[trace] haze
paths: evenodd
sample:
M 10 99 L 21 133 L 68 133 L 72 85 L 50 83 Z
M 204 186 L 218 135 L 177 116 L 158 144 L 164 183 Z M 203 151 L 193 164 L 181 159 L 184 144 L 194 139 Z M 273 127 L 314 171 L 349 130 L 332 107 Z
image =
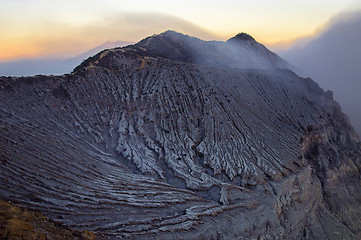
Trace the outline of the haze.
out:
M 360 45 L 361 39 L 361 10 L 354 12 L 342 14 L 332 19 L 322 32 L 317 36 L 303 39 L 295 43 L 289 49 L 279 49 L 279 54 L 298 68 L 296 71 L 300 76 L 310 77 L 318 83 L 324 90 L 332 90 L 334 93 L 334 97 L 341 105 L 343 110 L 351 119 L 352 124 L 356 129 L 361 137 L 361 49 Z

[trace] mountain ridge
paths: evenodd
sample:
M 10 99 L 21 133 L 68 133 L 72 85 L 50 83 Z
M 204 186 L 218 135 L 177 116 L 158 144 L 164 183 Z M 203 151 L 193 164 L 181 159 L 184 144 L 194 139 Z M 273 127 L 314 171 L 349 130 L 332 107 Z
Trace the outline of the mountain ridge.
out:
M 168 31 L 148 37 L 135 44 L 120 49 L 116 48 L 107 52 L 114 52 L 118 51 L 135 53 L 141 56 L 154 57 L 158 57 L 181 62 L 197 64 L 202 64 L 220 67 L 231 67 L 247 69 L 253 69 L 292 68 L 287 62 L 261 44 L 255 41 L 252 37 L 247 34 L 242 33 L 249 36 L 248 38 L 242 37 L 237 38 L 235 37 L 230 39 L 225 42 L 217 41 L 204 41 L 197 38 L 186 35 L 173 31 Z M 104 51 L 91 58 L 92 60 L 108 51 Z M 75 70 L 87 65 L 85 64 L 80 64 Z M 251 37 L 254 41 L 248 41 Z M 89 61 L 83 61 L 86 63 Z

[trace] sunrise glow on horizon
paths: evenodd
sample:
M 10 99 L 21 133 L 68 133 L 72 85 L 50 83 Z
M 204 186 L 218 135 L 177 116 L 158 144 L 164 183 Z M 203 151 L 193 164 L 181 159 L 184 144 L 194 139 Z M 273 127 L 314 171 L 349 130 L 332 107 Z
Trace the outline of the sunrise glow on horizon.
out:
M 207 40 L 225 40 L 240 32 L 246 32 L 250 34 L 258 41 L 267 45 L 291 42 L 296 39 L 317 33 L 328 21 L 342 12 L 361 9 L 361 2 L 357 0 L 331 1 L 310 1 L 281 0 L 237 1 L 233 0 L 219 1 L 158 1 L 127 1 L 105 0 L 101 2 L 92 0 L 88 1 L 83 0 L 75 1 L 65 0 L 61 1 L 29 0 L 2 0 L 0 12 L 0 61 L 6 61 L 25 58 L 60 57 L 74 56 L 90 49 L 107 41 L 129 41 L 136 42 L 147 36 L 170 29 L 201 38 Z

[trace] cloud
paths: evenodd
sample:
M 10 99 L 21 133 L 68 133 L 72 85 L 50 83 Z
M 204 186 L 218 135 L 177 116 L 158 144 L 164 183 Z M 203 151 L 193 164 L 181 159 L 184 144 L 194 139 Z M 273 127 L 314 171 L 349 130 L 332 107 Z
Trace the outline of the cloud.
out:
M 157 13 L 125 12 L 113 13 L 102 15 L 90 22 L 74 25 L 65 22 L 49 21 L 43 21 L 40 23 L 35 23 L 31 30 L 21 32 L 22 36 L 15 35 L 17 40 L 13 41 L 7 33 L 6 38 L 9 41 L 5 44 L 1 42 L 5 40 L 0 38 L 0 61 L 0 75 L 15 76 L 42 74 L 59 74 L 71 71 L 76 66 L 77 62 L 64 61 L 108 41 L 129 41 L 136 42 L 148 36 L 165 31 L 170 29 L 195 36 L 205 39 L 217 39 L 216 35 L 186 20 L 172 16 Z
M 70 71 L 75 67 L 69 63 L 64 61 L 55 59 L 33 59 L 31 60 L 24 60 L 4 62 L 0 62 L 0 76 L 29 76 L 42 74 L 47 75 L 53 74 L 55 75 L 67 73 L 72 72 Z
M 215 34 L 190 22 L 180 18 L 168 15 L 156 13 L 123 13 L 119 14 L 114 14 L 103 19 L 99 22 L 99 26 L 103 28 L 98 30 L 105 32 L 103 33 L 115 37 L 119 36 L 119 34 L 123 34 L 129 38 L 124 40 L 129 40 L 136 41 L 153 34 L 163 32 L 167 30 L 173 30 L 194 36 L 209 40 L 217 38 Z M 115 34 L 114 29 L 118 29 L 121 31 Z M 118 39 L 112 39 L 115 40 L 120 40 Z
M 46 21 L 33 27 L 32 31 L 28 31 L 26 34 L 32 33 L 32 35 L 26 35 L 22 37 L 25 42 L 17 42 L 12 47 L 8 45 L 6 47 L 7 51 L 12 48 L 19 58 L 6 61 L 0 61 L 0 75 L 13 76 L 18 76 L 42 74 L 60 74 L 70 72 L 80 61 L 64 61 L 108 41 L 129 41 L 136 42 L 151 35 L 165 31 L 170 29 L 209 40 L 217 39 L 216 35 L 194 24 L 183 19 L 172 16 L 156 13 L 122 12 L 120 13 L 113 13 L 101 16 L 89 23 L 77 25 L 77 26 L 62 22 L 50 21 Z M 2 51 L 0 43 L 0 55 Z
M 343 110 L 350 118 L 353 125 L 361 137 L 361 49 L 360 45 L 361 39 L 361 10 L 356 12 L 344 13 L 332 19 L 317 36 L 303 39 L 284 51 L 278 50 L 279 54 L 299 69 L 299 74 L 305 76 L 309 76 L 317 82 L 325 89 L 333 90 L 335 99 L 341 104 Z
M 173 30 L 199 37 L 205 39 L 217 39 L 216 35 L 190 22 L 180 18 L 164 14 L 141 12 L 114 12 L 100 15 L 90 21 L 83 22 L 76 25 L 55 20 L 34 22 L 30 31 L 16 31 L 13 37 L 11 32 L 4 33 L 5 38 L 0 41 L 0 59 L 10 59 L 13 53 L 13 58 L 17 59 L 21 58 L 48 57 L 70 57 L 85 51 L 107 41 L 131 41 L 136 42 L 150 35 L 168 30 Z M 2 46 L 6 46 L 6 49 L 2 49 Z

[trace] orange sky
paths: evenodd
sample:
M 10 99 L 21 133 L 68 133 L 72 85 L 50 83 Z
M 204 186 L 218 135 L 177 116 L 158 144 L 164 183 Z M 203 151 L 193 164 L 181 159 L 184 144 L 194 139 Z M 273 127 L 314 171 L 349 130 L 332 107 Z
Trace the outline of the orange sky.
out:
M 246 32 L 252 35 L 258 41 L 267 45 L 290 42 L 298 38 L 314 34 L 334 16 L 344 11 L 354 10 L 361 7 L 361 2 L 357 0 L 331 1 L 322 0 L 318 1 L 310 0 L 299 1 L 291 0 L 269 0 L 247 1 L 225 0 L 221 3 L 214 0 L 201 0 L 196 2 L 188 0 L 180 1 L 163 1 L 159 0 L 147 1 L 142 0 L 134 1 L 128 1 L 104 0 L 100 3 L 94 0 L 81 0 L 75 1 L 67 0 L 59 1 L 33 0 L 2 0 L 0 11 L 0 61 L 6 61 L 25 58 L 61 57 L 66 58 L 82 53 L 107 41 L 131 41 L 136 42 L 147 36 L 170 29 L 201 38 L 207 40 L 225 40 L 240 32 Z

